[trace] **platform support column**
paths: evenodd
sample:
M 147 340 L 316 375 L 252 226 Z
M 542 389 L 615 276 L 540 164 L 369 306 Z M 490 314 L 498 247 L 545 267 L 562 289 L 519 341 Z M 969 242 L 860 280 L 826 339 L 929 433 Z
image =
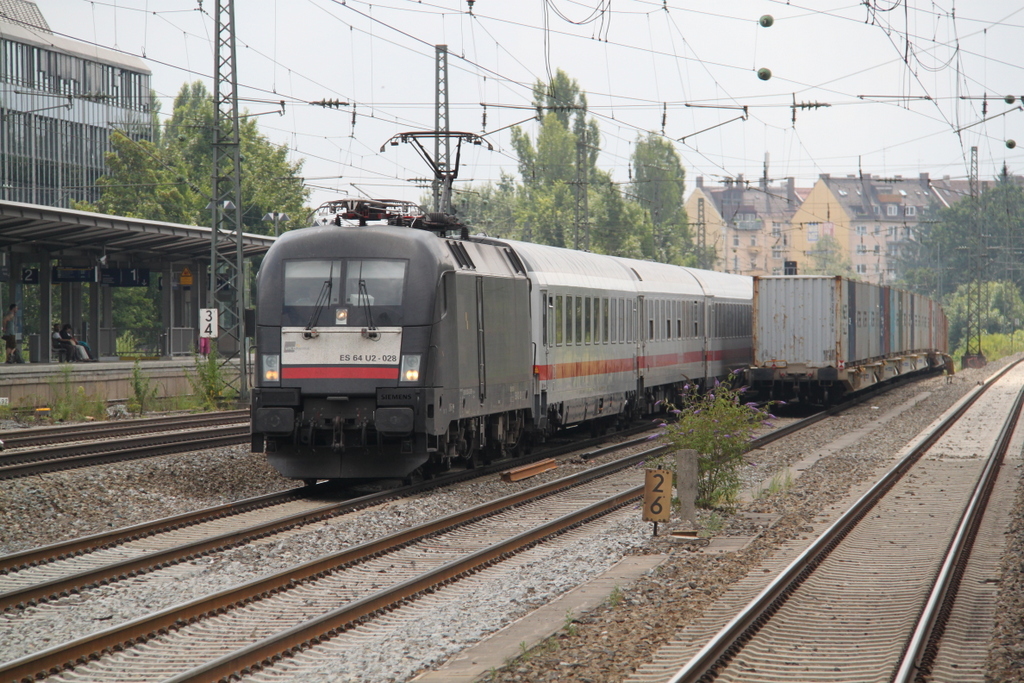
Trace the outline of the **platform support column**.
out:
M 76 335 L 81 335 L 82 322 L 83 316 L 83 287 L 81 282 L 76 282 L 70 284 L 70 314 L 69 319 L 61 321 L 71 324 Z
M 42 338 L 38 363 L 50 363 L 50 339 L 53 314 L 51 293 L 52 289 L 51 255 L 47 252 L 40 252 L 38 261 L 39 283 L 39 315 L 37 327 Z
M 97 357 L 100 353 L 99 337 L 100 319 L 100 298 L 102 295 L 102 289 L 100 283 L 93 282 L 89 284 L 89 299 L 88 328 L 84 340 L 91 345 L 97 355 Z
M 173 358 L 173 328 L 175 327 L 173 278 L 174 272 L 173 263 L 164 263 L 160 269 L 162 275 L 161 308 L 161 322 L 164 334 L 164 340 L 163 357 L 167 359 Z
M 113 310 L 112 289 L 110 285 L 101 285 L 100 288 L 102 292 L 101 302 L 101 319 L 100 326 L 101 330 L 107 330 L 106 334 L 100 337 L 101 355 L 110 356 L 117 356 L 116 345 L 117 332 L 113 327 Z

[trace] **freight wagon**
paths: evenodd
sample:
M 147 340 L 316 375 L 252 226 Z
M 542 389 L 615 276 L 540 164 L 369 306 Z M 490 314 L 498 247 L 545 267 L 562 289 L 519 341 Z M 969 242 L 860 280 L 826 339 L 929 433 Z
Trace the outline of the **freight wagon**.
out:
M 797 398 L 813 404 L 828 404 L 847 394 L 902 375 L 943 366 L 948 358 L 948 322 L 939 304 L 929 298 L 899 289 L 829 276 L 778 276 L 753 278 L 753 344 L 754 361 L 749 374 L 750 387 L 760 396 L 781 399 Z

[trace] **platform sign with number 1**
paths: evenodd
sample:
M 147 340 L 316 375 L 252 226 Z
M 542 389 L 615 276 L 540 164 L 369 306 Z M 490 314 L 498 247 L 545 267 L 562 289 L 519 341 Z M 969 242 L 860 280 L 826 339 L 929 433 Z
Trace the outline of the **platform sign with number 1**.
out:
M 645 475 L 645 485 L 643 509 L 643 520 L 653 522 L 666 522 L 670 520 L 672 489 L 672 472 L 668 470 L 646 470 Z
M 199 311 L 199 338 L 216 338 L 219 336 L 218 315 L 218 309 L 214 308 L 201 308 Z

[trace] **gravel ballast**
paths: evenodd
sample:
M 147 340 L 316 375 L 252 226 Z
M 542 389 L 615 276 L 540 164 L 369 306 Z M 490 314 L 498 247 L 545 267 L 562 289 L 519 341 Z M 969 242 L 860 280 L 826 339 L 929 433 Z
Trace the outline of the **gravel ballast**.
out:
M 745 481 L 758 481 L 926 391 L 930 395 L 861 440 L 818 461 L 787 488 L 728 510 L 701 511 L 698 521 L 717 535 L 754 536 L 742 551 L 712 554 L 650 536 L 650 525 L 637 522 L 639 510 L 604 527 L 600 535 L 573 534 L 570 564 L 559 557 L 537 558 L 512 572 L 516 591 L 509 593 L 509 579 L 488 581 L 484 573 L 474 579 L 472 617 L 457 625 L 450 610 L 420 610 L 406 648 L 384 647 L 372 657 L 327 657 L 314 664 L 323 680 L 405 680 L 417 671 L 432 667 L 496 629 L 602 571 L 625 554 L 666 554 L 666 561 L 651 575 L 621 589 L 621 593 L 591 613 L 575 615 L 570 628 L 489 677 L 497 681 L 623 681 L 681 626 L 702 612 L 718 595 L 787 540 L 805 535 L 815 517 L 838 502 L 972 387 L 1005 363 L 959 373 L 951 384 L 939 376 L 904 386 L 853 409 L 838 420 L 829 420 L 751 454 Z M 227 552 L 19 611 L 0 614 L 0 659 L 7 660 L 71 638 L 361 542 L 566 473 L 579 465 L 566 465 L 535 479 L 511 485 L 490 478 L 361 512 L 357 515 L 288 532 Z M 6 482 L 0 495 L 0 552 L 11 552 L 295 486 L 242 446 L 57 473 Z M 1020 680 L 1024 657 L 1021 629 L 1024 600 L 1024 546 L 1021 542 L 1024 494 L 1020 495 L 1015 512 L 1016 534 L 1010 535 L 991 665 L 994 680 Z M 305 668 L 297 662 L 261 673 L 260 678 L 303 680 Z M 766 513 L 777 517 L 771 526 L 752 520 L 744 513 Z M 429 633 L 446 633 L 432 648 Z M 304 656 L 313 662 L 317 649 Z M 361 671 L 355 679 L 344 671 Z M 329 665 L 338 658 L 345 666 Z

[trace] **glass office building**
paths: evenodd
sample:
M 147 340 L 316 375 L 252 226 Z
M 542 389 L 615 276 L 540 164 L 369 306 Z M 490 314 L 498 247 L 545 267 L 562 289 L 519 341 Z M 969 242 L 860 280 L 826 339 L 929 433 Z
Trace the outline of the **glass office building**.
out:
M 106 172 L 104 155 L 110 148 L 109 137 L 117 129 L 136 139 L 152 139 L 150 72 L 142 60 L 51 33 L 36 3 L 26 0 L 0 0 L 0 153 L 0 199 L 69 208 L 72 200 L 98 200 L 97 179 Z

